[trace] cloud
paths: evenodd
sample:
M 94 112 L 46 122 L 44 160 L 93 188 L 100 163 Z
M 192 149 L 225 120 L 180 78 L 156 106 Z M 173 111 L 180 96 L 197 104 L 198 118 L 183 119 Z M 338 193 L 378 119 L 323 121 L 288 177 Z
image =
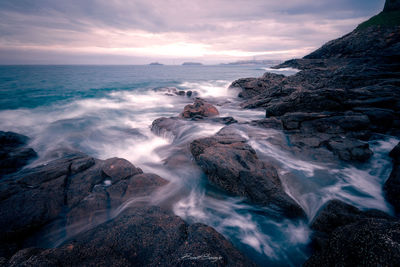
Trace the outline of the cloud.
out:
M 286 58 L 303 56 L 327 41 L 348 32 L 365 19 L 379 12 L 384 4 L 384 0 L 329 0 L 321 1 L 299 0 L 276 1 L 258 0 L 247 1 L 241 0 L 154 0 L 150 1 L 138 0 L 125 1 L 119 0 L 89 0 L 85 1 L 71 0 L 67 1 L 49 0 L 1 0 L 0 5 L 0 51 L 24 51 L 26 59 L 43 56 L 51 63 L 62 63 L 70 55 L 104 58 L 104 63 L 109 62 L 110 57 L 114 55 L 116 59 L 122 56 L 141 59 L 136 63 L 146 63 L 141 61 L 156 58 L 194 58 L 205 61 L 212 60 L 229 60 L 257 56 L 265 58 Z M 12 56 L 0 55 L 0 63 L 12 63 Z

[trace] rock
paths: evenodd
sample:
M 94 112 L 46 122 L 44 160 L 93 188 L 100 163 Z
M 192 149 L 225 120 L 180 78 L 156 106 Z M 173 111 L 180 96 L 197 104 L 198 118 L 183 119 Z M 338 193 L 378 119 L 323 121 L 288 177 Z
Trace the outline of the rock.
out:
M 361 211 L 352 206 L 336 200 L 332 200 L 325 205 L 316 216 L 311 224 L 311 228 L 315 231 L 312 238 L 315 246 L 316 251 L 303 266 L 367 266 L 397 266 L 400 262 L 400 257 L 398 253 L 400 252 L 400 222 L 386 214 L 377 210 Z
M 393 148 L 393 149 L 390 153 L 390 157 L 392 157 L 393 161 L 393 168 L 389 177 L 385 183 L 383 187 L 384 192 L 387 200 L 388 200 L 388 202 L 392 204 L 395 209 L 396 213 L 400 213 L 400 143 Z
M 217 118 L 212 118 L 210 119 L 211 121 L 227 125 L 233 124 L 239 122 L 232 117 L 219 117 Z
M 285 79 L 284 75 L 275 74 L 271 73 L 265 73 L 260 79 L 254 78 L 246 78 L 237 80 L 233 82 L 230 86 L 230 88 L 239 88 L 243 91 L 239 93 L 239 97 L 243 98 L 248 99 L 259 94 L 264 92 L 265 88 L 271 88 L 272 91 L 274 86 L 280 83 Z
M 193 93 L 190 89 L 189 91 L 186 92 L 186 95 L 187 97 L 191 97 Z
M 369 143 L 359 141 L 355 139 L 347 138 L 342 138 L 338 137 L 325 142 L 326 147 L 339 157 L 341 159 L 345 161 L 355 161 L 364 162 L 368 160 L 372 156 L 373 152 L 369 148 Z
M 112 182 L 115 181 L 119 181 L 125 179 L 126 179 L 135 175 L 143 173 L 142 170 L 137 168 L 127 160 L 119 158 L 110 158 L 112 159 L 107 159 L 103 164 L 102 170 L 104 174 L 108 176 L 111 180 Z
M 166 210 L 156 207 L 133 207 L 110 222 L 103 223 L 95 228 L 79 235 L 67 242 L 62 247 L 43 250 L 28 258 L 23 256 L 19 259 L 18 255 L 13 257 L 14 261 L 18 261 L 22 266 L 50 266 L 54 265 L 71 266 L 173 266 L 255 266 L 231 245 L 225 238 L 210 227 L 200 224 L 189 225 L 177 216 Z
M 153 121 L 151 128 L 151 131 L 160 136 L 167 135 L 171 135 L 174 137 L 178 136 L 179 132 L 179 128 L 183 126 L 186 123 L 178 118 L 173 117 L 169 118 L 163 117 L 157 119 Z
M 26 136 L 11 132 L 6 132 L 0 131 L 0 178 L 5 175 L 15 172 L 19 170 L 30 162 L 37 157 L 36 152 L 31 148 L 26 147 L 29 138 Z
M 310 225 L 311 229 L 315 231 L 314 232 L 312 237 L 314 244 L 319 249 L 324 248 L 328 239 L 329 235 L 336 229 L 343 226 L 357 222 L 361 220 L 372 218 L 393 220 L 394 218 L 381 211 L 375 210 L 361 211 L 355 207 L 338 200 L 333 199 L 329 201 L 323 206 L 315 217 L 312 221 Z
M 226 191 L 231 194 L 244 197 L 254 203 L 267 206 L 272 207 L 280 211 L 286 216 L 294 218 L 305 217 L 305 213 L 299 205 L 284 192 L 279 177 L 275 168 L 259 160 L 253 148 L 247 144 L 245 139 L 234 133 L 228 128 L 224 128 L 218 133 L 212 137 L 195 140 L 190 145 L 191 152 L 196 162 L 203 170 L 212 184 Z
M 74 234 L 73 226 L 70 233 L 68 226 L 79 223 L 89 226 L 95 221 L 108 219 L 110 209 L 116 208 L 131 197 L 148 195 L 159 187 L 164 185 L 168 182 L 153 174 L 143 174 L 141 170 L 136 168 L 126 160 L 115 158 L 103 161 L 89 157 L 81 153 L 73 154 L 67 152 L 63 158 L 51 161 L 43 165 L 30 169 L 25 169 L 0 181 L 0 256 L 8 257 L 18 249 L 37 243 L 42 238 L 61 228 L 65 229 L 65 235 Z
M 280 130 L 283 130 L 282 120 L 272 117 L 268 118 L 267 118 L 260 120 L 252 121 L 250 125 L 257 126 L 268 129 L 269 128 Z
M 398 0 L 386 0 L 384 8 L 384 12 L 399 11 L 400 9 L 400 1 Z
M 265 108 L 267 121 L 271 127 L 277 128 L 280 124 L 272 124 L 273 120 L 281 121 L 284 131 L 288 136 L 295 135 L 308 138 L 312 135 L 329 134 L 329 138 L 322 138 L 319 143 L 329 149 L 342 160 L 351 161 L 367 161 L 371 154 L 371 150 L 362 142 L 382 134 L 400 136 L 400 81 L 399 68 L 400 48 L 399 21 L 394 11 L 386 11 L 362 24 L 354 31 L 336 40 L 331 41 L 319 49 L 302 59 L 288 60 L 275 68 L 290 67 L 301 69 L 297 74 L 285 77 L 274 74 L 266 74 L 259 78 L 248 78 L 235 81 L 231 86 L 242 89 L 240 94 L 244 99 L 241 105 L 244 108 Z M 308 140 L 302 142 L 302 149 L 307 148 Z M 314 139 L 313 144 L 314 148 L 318 140 Z M 394 2 L 389 5 L 395 6 Z
M 389 156 L 396 162 L 400 162 L 400 143 L 399 143 L 390 151 Z
M 211 117 L 219 115 L 219 113 L 217 109 L 212 105 L 199 98 L 196 98 L 194 104 L 187 105 L 184 107 L 184 111 L 179 115 L 183 118 L 192 118 L 196 116 L 207 117 Z

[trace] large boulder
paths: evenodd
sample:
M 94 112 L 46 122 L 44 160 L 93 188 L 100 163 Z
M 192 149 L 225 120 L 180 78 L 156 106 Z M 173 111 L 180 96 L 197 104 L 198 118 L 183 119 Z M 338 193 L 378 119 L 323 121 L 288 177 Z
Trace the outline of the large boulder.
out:
M 276 169 L 266 163 L 259 160 L 253 148 L 246 143 L 246 140 L 239 135 L 230 131 L 230 127 L 226 127 L 214 136 L 193 141 L 190 145 L 191 152 L 196 162 L 203 170 L 207 176 L 210 183 L 226 191 L 231 194 L 244 197 L 254 203 L 270 207 L 278 210 L 288 217 L 306 217 L 303 209 L 291 198 L 284 191 Z
M 31 161 L 37 157 L 36 152 L 31 148 L 26 147 L 29 139 L 28 137 L 23 135 L 11 132 L 6 132 L 0 131 L 0 178 L 5 175 L 15 172 L 19 170 L 26 165 Z
M 185 106 L 183 111 L 180 116 L 184 118 L 192 118 L 197 116 L 202 117 L 211 117 L 219 115 L 219 113 L 216 107 L 202 99 L 198 98 L 196 98 L 193 104 L 190 104 Z
M 332 200 L 324 205 L 311 223 L 311 227 L 314 231 L 312 238 L 314 246 L 315 252 L 303 266 L 397 266 L 400 262 L 400 222 L 394 218 L 380 211 L 374 210 L 362 211 L 352 206 L 337 200 Z

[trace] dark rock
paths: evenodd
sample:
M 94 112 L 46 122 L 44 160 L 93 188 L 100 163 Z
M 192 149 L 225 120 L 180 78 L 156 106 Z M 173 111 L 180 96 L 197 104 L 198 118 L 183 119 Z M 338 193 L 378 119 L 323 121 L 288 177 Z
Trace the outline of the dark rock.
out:
M 398 0 L 386 0 L 384 8 L 384 12 L 396 11 L 400 10 L 400 1 Z
M 305 213 L 299 205 L 284 192 L 279 177 L 275 168 L 259 160 L 253 148 L 247 144 L 243 138 L 236 134 L 230 132 L 229 128 L 225 128 L 212 137 L 195 140 L 190 145 L 191 152 L 197 163 L 203 170 L 212 184 L 236 196 L 242 196 L 254 203 L 276 208 L 284 213 L 287 217 L 305 217 Z
M 243 90 L 239 93 L 239 97 L 247 99 L 256 96 L 265 91 L 265 88 L 272 88 L 276 85 L 280 83 L 284 80 L 285 76 L 271 73 L 265 73 L 260 79 L 254 78 L 246 78 L 237 80 L 233 82 L 230 86 L 230 88 L 239 88 Z
M 191 118 L 195 116 L 207 117 L 211 117 L 219 115 L 219 113 L 217 109 L 212 105 L 208 103 L 202 99 L 198 98 L 196 98 L 194 103 L 189 105 L 184 106 L 184 111 L 182 112 L 180 116 L 184 118 Z
M 186 123 L 178 118 L 171 117 L 171 118 L 162 117 L 157 119 L 153 121 L 151 129 L 151 131 L 158 135 L 164 135 L 169 134 L 175 137 L 178 135 L 178 129 Z
M 186 95 L 187 97 L 191 97 L 193 93 L 190 89 L 189 91 L 186 92 Z
M 393 159 L 393 168 L 389 177 L 385 183 L 383 189 L 385 193 L 385 195 L 389 203 L 391 203 L 394 207 L 396 211 L 396 213 L 400 213 L 400 143 L 393 148 L 393 149 L 390 153 L 390 157 L 394 158 Z
M 341 159 L 345 161 L 355 161 L 364 162 L 368 160 L 372 156 L 373 152 L 369 148 L 369 144 L 365 142 L 359 141 L 355 139 L 346 138 L 342 138 L 338 137 L 339 138 L 334 138 L 326 142 L 325 143 L 326 147 L 339 157 Z
M 260 120 L 253 121 L 252 120 L 251 125 L 253 125 L 268 129 L 269 128 L 280 130 L 284 130 L 283 129 L 282 121 L 276 118 L 272 117 L 271 118 L 267 118 Z
M 221 235 L 211 228 L 201 224 L 188 225 L 183 220 L 167 211 L 156 207 L 136 207 L 130 209 L 112 221 L 100 225 L 95 228 L 77 236 L 59 248 L 44 250 L 28 258 L 23 256 L 19 259 L 17 255 L 12 258 L 24 266 L 50 266 L 54 265 L 69 266 L 200 266 L 254 266 Z
M 315 231 L 312 237 L 316 251 L 305 264 L 304 266 L 395 266 L 400 263 L 400 257 L 398 253 L 400 250 L 399 244 L 400 240 L 400 224 L 397 220 L 382 212 L 375 210 L 362 211 L 352 206 L 337 200 L 332 200 L 327 203 L 319 212 L 311 224 L 311 228 Z
M 239 122 L 232 117 L 219 117 L 217 118 L 211 118 L 211 121 L 224 124 L 227 125 L 234 124 L 232 123 L 236 123 Z
M 142 170 L 137 168 L 127 160 L 119 158 L 110 158 L 112 159 L 107 159 L 103 164 L 102 170 L 104 174 L 108 176 L 113 181 L 117 181 L 121 180 L 126 179 L 135 175 L 143 173 Z
M 390 151 L 389 156 L 396 162 L 400 162 L 400 143 L 399 143 Z
M 31 148 L 26 147 L 29 138 L 26 136 L 11 132 L 6 132 L 0 131 L 0 178 L 5 175 L 15 172 L 19 170 L 30 162 L 37 157 L 36 152 Z
M 329 234 L 333 232 L 336 229 L 343 226 L 357 222 L 364 219 L 373 218 L 393 220 L 394 218 L 381 211 L 375 210 L 361 211 L 355 207 L 338 200 L 330 200 L 323 206 L 315 217 L 312 221 L 310 225 L 311 229 L 315 231 L 312 237 L 314 243 L 319 249 L 325 247 Z
M 70 234 L 67 227 L 77 222 L 84 223 L 88 225 L 100 215 L 101 219 L 107 219 L 107 211 L 118 206 L 131 197 L 149 194 L 158 187 L 165 185 L 166 181 L 157 176 L 150 174 L 143 174 L 142 171 L 123 159 L 114 158 L 105 161 L 97 160 L 80 153 L 74 155 L 67 153 L 65 157 L 31 169 L 25 169 L 16 174 L 3 179 L 0 183 L 0 256 L 9 256 L 17 250 L 44 238 L 55 229 L 65 228 L 66 235 L 73 234 L 73 227 Z M 106 180 L 112 180 L 112 184 L 107 184 Z
M 379 25 L 371 25 L 368 27 L 358 28 L 352 32 L 338 39 L 330 41 L 320 48 L 305 57 L 307 59 L 334 58 L 365 58 L 386 56 L 396 54 L 392 47 L 399 42 L 399 36 L 392 33 L 396 31 L 396 27 L 379 27 Z
M 272 74 L 266 74 L 262 77 L 242 79 L 234 82 L 231 86 L 242 89 L 241 96 L 245 99 L 241 105 L 245 108 L 265 108 L 267 119 L 281 120 L 283 128 L 286 134 L 291 135 L 303 136 L 308 138 L 312 135 L 329 134 L 328 139 L 324 136 L 319 143 L 328 148 L 340 158 L 349 161 L 365 161 L 371 156 L 371 150 L 361 141 L 367 141 L 378 134 L 386 134 L 400 136 L 400 71 L 400 41 L 398 16 L 392 12 L 384 12 L 364 23 L 351 33 L 330 42 L 304 58 L 286 61 L 275 68 L 294 67 L 302 70 L 294 75 L 283 77 Z M 300 147 L 306 150 L 308 141 L 304 141 Z M 316 146 L 317 141 L 315 138 L 312 143 Z M 271 124 L 275 128 L 280 126 Z

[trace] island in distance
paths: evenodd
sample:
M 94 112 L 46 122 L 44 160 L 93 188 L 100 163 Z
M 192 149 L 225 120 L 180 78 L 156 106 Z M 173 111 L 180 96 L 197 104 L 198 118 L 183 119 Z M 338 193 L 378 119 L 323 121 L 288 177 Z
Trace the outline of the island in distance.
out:
M 155 66 L 153 65 L 157 66 L 161 66 L 165 65 L 158 62 L 153 62 L 148 65 L 150 65 Z

